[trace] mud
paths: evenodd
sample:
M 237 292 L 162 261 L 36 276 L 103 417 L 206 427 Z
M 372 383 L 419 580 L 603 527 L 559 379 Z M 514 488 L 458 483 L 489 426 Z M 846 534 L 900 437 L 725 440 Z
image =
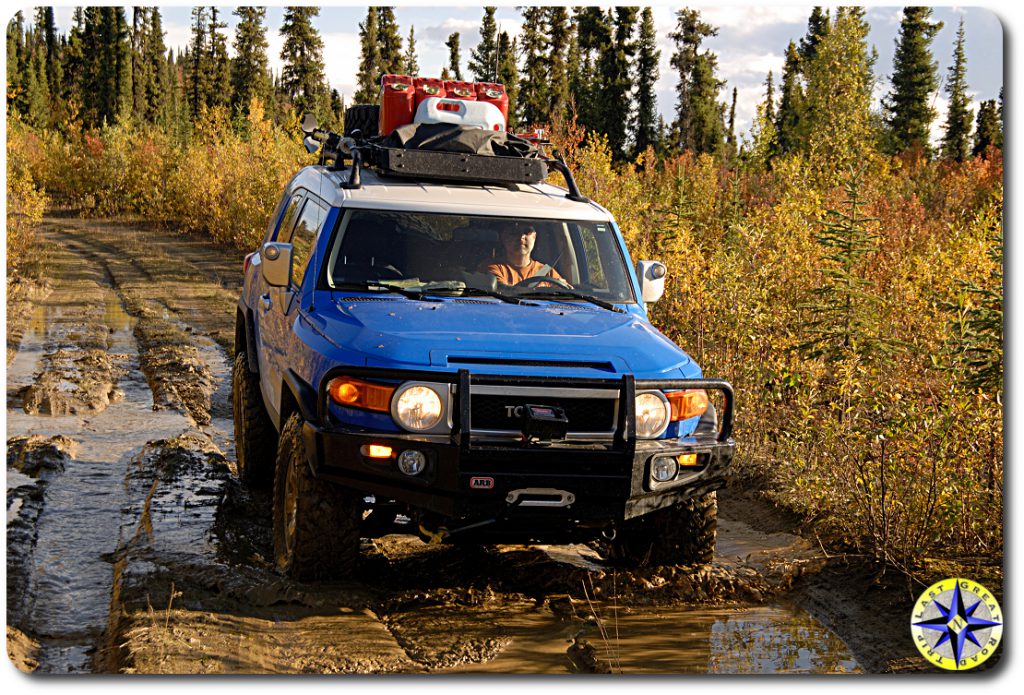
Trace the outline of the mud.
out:
M 242 254 L 140 225 L 50 216 L 41 233 L 54 250 L 48 260 L 44 292 L 23 293 L 15 320 L 17 339 L 8 346 L 8 652 L 21 669 L 48 672 L 194 673 L 732 673 L 880 671 L 907 654 L 893 627 L 880 617 L 871 630 L 892 630 L 892 639 L 873 653 L 858 636 L 857 621 L 870 611 L 818 545 L 793 533 L 795 522 L 728 489 L 721 496 L 719 553 L 712 565 L 626 572 L 605 560 L 599 546 L 432 546 L 410 536 L 393 535 L 363 542 L 361 562 L 352 581 L 302 584 L 281 576 L 273 570 L 269 494 L 238 485 L 231 438 L 230 373 L 235 308 L 241 277 Z M 50 395 L 26 410 L 24 396 L 34 388 Z M 92 351 L 109 361 L 90 368 L 76 361 Z M 847 597 L 829 612 L 828 592 Z M 107 388 L 107 403 L 86 398 Z M 58 408 L 56 394 L 78 394 Z M 51 377 L 61 388 L 41 388 Z

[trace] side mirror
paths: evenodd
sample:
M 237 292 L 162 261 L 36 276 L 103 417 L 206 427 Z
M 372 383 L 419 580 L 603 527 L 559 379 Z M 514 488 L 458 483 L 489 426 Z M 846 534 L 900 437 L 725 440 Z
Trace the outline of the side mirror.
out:
M 637 274 L 640 284 L 642 299 L 643 303 L 652 303 L 657 301 L 663 296 L 665 280 L 667 273 L 667 267 L 659 261 L 639 261 L 636 266 Z
M 318 124 L 315 115 L 307 111 L 303 116 L 300 125 L 300 130 L 307 135 L 311 135 L 316 129 Z
M 293 246 L 287 243 L 268 242 L 260 249 L 261 269 L 262 276 L 266 283 L 273 287 L 286 287 L 290 284 Z

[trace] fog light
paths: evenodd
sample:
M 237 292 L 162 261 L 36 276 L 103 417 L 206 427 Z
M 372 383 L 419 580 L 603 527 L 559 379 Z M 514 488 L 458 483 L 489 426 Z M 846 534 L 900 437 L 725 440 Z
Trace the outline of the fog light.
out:
M 675 459 L 667 456 L 659 456 L 652 461 L 652 476 L 655 481 L 660 482 L 666 482 L 672 480 L 676 475 L 678 471 L 678 465 Z
M 680 467 L 693 467 L 699 465 L 698 457 L 697 454 L 681 454 L 676 457 L 676 459 Z
M 426 467 L 426 458 L 424 454 L 417 450 L 406 450 L 401 453 L 398 458 L 398 466 L 401 472 L 407 475 L 412 476 L 418 475 L 424 471 Z

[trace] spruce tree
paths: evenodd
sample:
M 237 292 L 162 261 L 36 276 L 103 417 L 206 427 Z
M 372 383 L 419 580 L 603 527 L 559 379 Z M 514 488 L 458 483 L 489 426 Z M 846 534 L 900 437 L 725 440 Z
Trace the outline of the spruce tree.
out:
M 231 67 L 230 60 L 227 50 L 227 38 L 223 31 L 228 25 L 220 19 L 217 7 L 210 7 L 210 20 L 208 28 L 209 58 L 210 77 L 207 103 L 209 107 L 230 105 L 232 99 L 231 88 Z
M 607 16 L 598 6 L 588 6 L 574 9 L 573 19 L 578 54 L 576 70 L 570 76 L 570 90 L 576 102 L 578 123 L 590 131 L 604 132 L 608 111 L 600 102 L 600 95 L 603 91 L 600 74 L 597 69 L 599 52 L 612 41 L 612 29 Z
M 779 107 L 774 119 L 774 127 L 778 152 L 784 154 L 794 152 L 800 149 L 804 141 L 805 122 L 803 117 L 804 103 L 804 93 L 801 77 L 800 57 L 795 43 L 791 41 L 787 48 L 781 81 L 781 91 Z
M 380 56 L 380 49 L 377 34 L 379 25 L 376 8 L 371 6 L 368 10 L 365 20 L 360 24 L 360 34 L 361 56 L 359 68 L 357 75 L 357 89 L 354 99 L 357 104 L 373 104 L 378 102 L 379 98 Z
M 449 58 L 448 67 L 450 79 L 457 81 L 462 81 L 463 77 L 461 69 L 461 65 L 460 36 L 459 32 L 453 32 L 446 41 L 445 45 L 449 50 Z
M 671 61 L 671 66 L 676 70 L 676 121 L 672 128 L 676 138 L 675 146 L 682 150 L 697 149 L 694 119 L 696 107 L 693 92 L 694 83 L 703 87 L 711 87 L 710 83 L 704 83 L 704 77 L 708 75 L 708 64 L 702 60 L 699 51 L 704 38 L 717 36 L 718 30 L 700 19 L 700 12 L 685 8 L 676 12 L 677 24 L 675 29 L 669 36 L 676 46 Z M 706 102 L 709 92 L 713 92 L 713 98 L 717 99 L 717 88 L 707 89 L 700 97 Z M 694 79 L 699 69 L 704 74 L 698 79 Z
M 765 82 L 766 89 L 764 118 L 774 122 L 776 117 L 775 106 L 774 81 L 773 73 L 770 69 Z M 735 107 L 735 98 L 736 90 L 734 87 L 734 92 L 733 107 Z
M 641 17 L 636 64 L 636 99 L 637 107 L 634 134 L 636 153 L 642 153 L 650 146 L 659 147 L 658 116 L 655 89 L 659 74 L 658 63 L 660 59 L 660 51 L 657 47 L 657 36 L 651 8 L 645 6 Z
M 692 149 L 697 153 L 720 154 L 724 142 L 725 134 L 723 110 L 718 101 L 719 92 L 724 83 L 716 77 L 717 57 L 710 51 L 705 51 L 696 57 L 689 86 L 690 105 L 691 109 L 689 139 Z
M 819 6 L 815 6 L 809 18 L 807 34 L 800 41 L 798 52 L 801 60 L 802 65 L 806 66 L 816 57 L 817 47 L 828 33 L 830 28 L 829 13 Z
M 323 122 L 329 122 L 329 90 L 324 70 L 323 41 L 311 21 L 319 15 L 319 8 L 307 6 L 294 7 L 285 8 L 283 23 L 279 33 L 285 38 L 280 57 L 284 63 L 281 75 L 281 86 L 291 101 L 295 113 L 312 112 Z
M 980 390 L 993 396 L 1001 403 L 1004 384 L 1004 328 L 1003 307 L 1004 285 L 1003 271 L 1004 266 L 1003 231 L 1001 207 L 996 213 L 987 213 L 988 230 L 986 241 L 991 270 L 987 281 L 982 287 L 974 282 L 958 281 L 965 297 L 958 309 L 956 317 L 952 322 L 955 336 L 952 347 L 957 368 L 956 372 L 961 378 L 965 387 L 973 392 Z
M 207 104 L 210 87 L 209 79 L 211 71 L 209 65 L 208 17 L 207 7 L 197 6 L 192 8 L 191 38 L 188 48 L 189 57 L 185 74 L 185 82 L 190 113 L 192 121 L 198 120 L 200 114 Z
M 25 91 L 24 76 L 24 40 L 23 15 L 19 10 L 7 25 L 6 73 L 7 97 L 9 105 L 14 105 L 23 113 L 23 109 L 20 105 Z
M 380 55 L 380 73 L 375 80 L 379 83 L 382 74 L 405 74 L 404 62 L 402 51 L 402 40 L 399 33 L 399 28 L 394 13 L 394 7 L 379 7 L 378 12 L 378 24 L 377 37 Z
M 498 34 L 495 19 L 496 6 L 485 6 L 480 31 L 481 39 L 476 48 L 471 50 L 468 68 L 476 82 L 497 82 L 497 64 Z
M 942 22 L 930 22 L 932 10 L 928 7 L 905 7 L 899 33 L 897 38 L 892 79 L 892 90 L 882 104 L 886 114 L 885 118 L 896 152 L 903 151 L 912 147 L 919 147 L 927 152 L 931 123 L 936 115 L 931 105 L 932 95 L 938 87 L 937 66 L 930 50 L 930 45 L 936 34 L 942 27 Z
M 505 90 L 508 97 L 508 120 L 507 127 L 510 132 L 515 130 L 518 124 L 517 112 L 519 77 L 517 62 L 517 49 L 515 40 L 510 39 L 508 32 L 501 31 L 498 38 L 497 53 L 498 64 L 497 81 L 505 86 Z
M 235 32 L 234 48 L 235 56 L 232 62 L 232 111 L 247 116 L 252 98 L 258 98 L 263 102 L 265 107 L 269 106 L 270 85 L 267 50 L 269 46 L 266 35 L 265 16 L 267 10 L 263 7 L 238 7 L 233 12 L 239 19 Z
M 546 8 L 525 6 L 522 10 L 523 23 L 519 39 L 523 58 L 525 72 L 521 75 L 518 93 L 519 119 L 525 126 L 548 122 L 549 86 L 546 71 L 545 57 L 548 50 L 548 38 L 545 33 Z
M 988 100 L 980 102 L 972 152 L 973 156 L 984 155 L 990 146 L 998 146 L 1001 129 L 995 100 Z
M 972 111 L 970 107 L 970 99 L 967 94 L 964 22 L 961 18 L 954 50 L 954 61 L 949 69 L 945 92 L 949 99 L 944 135 L 942 141 L 942 157 L 960 162 L 968 155 L 971 130 Z
M 145 96 L 152 78 L 149 69 L 149 65 L 145 60 L 146 49 L 148 41 L 149 23 L 147 8 L 137 6 L 132 8 L 131 54 L 132 98 L 133 111 L 137 118 L 143 119 L 145 110 Z
M 167 68 L 166 47 L 164 41 L 164 31 L 162 27 L 162 18 L 158 8 L 154 7 L 149 10 L 148 21 L 148 33 L 144 58 L 147 73 L 149 77 L 143 99 L 144 109 L 142 116 L 147 122 L 159 124 L 166 128 L 170 126 L 170 92 L 173 88 Z
M 613 40 L 600 52 L 599 63 L 599 100 L 607 112 L 602 130 L 607 135 L 609 148 L 617 159 L 625 159 L 628 129 L 632 107 L 632 83 L 629 67 L 636 50 L 632 35 L 636 21 L 638 7 L 614 7 L 614 14 L 610 10 L 609 23 L 614 27 Z
M 72 25 L 67 35 L 65 47 L 63 51 L 63 72 L 66 78 L 63 82 L 60 96 L 67 106 L 70 113 L 80 112 L 82 105 L 82 83 L 84 71 L 84 56 L 83 37 L 85 30 L 85 15 L 82 7 L 76 7 L 73 12 L 72 19 Z
M 63 69 L 61 59 L 59 37 L 55 23 L 54 10 L 51 6 L 37 8 L 37 32 L 41 34 L 40 38 L 45 48 L 45 75 L 49 94 L 51 98 L 56 98 L 61 93 L 63 80 Z
M 549 49 L 545 60 L 550 88 L 548 96 L 547 111 L 550 119 L 557 117 L 565 117 L 570 99 L 570 83 L 568 67 L 568 52 L 570 47 L 571 31 L 568 9 L 563 6 L 547 8 L 547 32 L 549 40 Z
M 801 306 L 810 314 L 803 327 L 808 338 L 798 347 L 810 358 L 823 358 L 832 364 L 853 357 L 868 359 L 883 356 L 888 350 L 888 344 L 882 337 L 874 306 L 879 300 L 865 291 L 869 283 L 865 279 L 868 257 L 879 250 L 876 244 L 878 236 L 869 231 L 868 225 L 877 221 L 864 215 L 861 194 L 861 175 L 855 172 L 844 183 L 847 196 L 843 210 L 828 210 L 816 239 L 821 249 L 821 284 L 812 291 L 813 300 Z
M 415 42 L 414 27 L 410 24 L 410 29 L 403 58 L 403 64 L 405 73 L 415 78 L 419 73 L 419 68 Z
M 737 144 L 735 130 L 735 116 L 738 90 L 735 86 L 732 93 L 732 98 L 729 111 L 727 132 L 726 135 L 726 141 L 730 156 L 735 156 L 737 151 Z M 769 71 L 769 92 L 770 88 L 771 73 Z
M 45 128 L 50 123 L 50 108 L 51 104 L 49 88 L 47 82 L 44 45 L 35 41 L 33 45 L 28 46 L 27 57 L 24 74 L 25 96 L 26 109 L 25 118 L 28 123 L 38 128 Z

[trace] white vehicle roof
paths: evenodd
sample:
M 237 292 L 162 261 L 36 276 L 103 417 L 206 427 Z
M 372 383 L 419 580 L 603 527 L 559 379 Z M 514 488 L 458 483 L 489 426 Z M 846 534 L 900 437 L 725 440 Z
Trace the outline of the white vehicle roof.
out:
M 382 176 L 367 167 L 361 170 L 362 188 L 346 190 L 340 186 L 348 181 L 349 169 L 334 171 L 322 166 L 311 166 L 299 171 L 291 185 L 313 191 L 332 207 L 425 212 L 590 221 L 608 221 L 614 219 L 606 209 L 593 202 L 584 203 L 568 200 L 565 189 L 549 184 L 463 184 L 422 181 Z

